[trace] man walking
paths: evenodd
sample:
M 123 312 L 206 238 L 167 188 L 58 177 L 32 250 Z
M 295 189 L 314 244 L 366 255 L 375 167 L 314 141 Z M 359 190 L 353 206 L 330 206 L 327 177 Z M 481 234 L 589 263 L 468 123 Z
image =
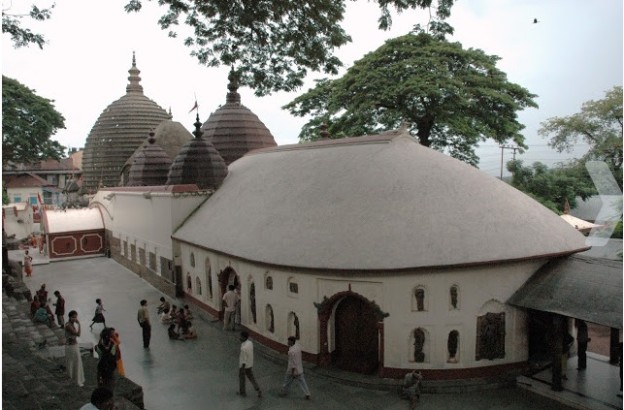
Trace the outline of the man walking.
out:
M 223 329 L 226 330 L 230 329 L 234 332 L 235 328 L 234 315 L 236 311 L 236 306 L 239 298 L 237 293 L 235 291 L 235 285 L 228 285 L 228 291 L 224 295 L 222 299 L 224 303 L 225 308 L 224 313 L 224 320 Z M 232 321 L 231 327 L 230 325 L 230 321 Z
M 58 324 L 61 328 L 64 327 L 65 300 L 63 298 L 58 290 L 57 289 L 54 293 L 57 299 L 55 303 L 54 302 L 55 309 L 55 313 L 58 323 Z
M 255 379 L 252 369 L 253 365 L 253 345 L 249 338 L 248 332 L 244 331 L 240 335 L 241 344 L 239 360 L 239 394 L 244 397 L 246 394 L 246 382 L 245 377 L 249 378 L 249 379 L 257 393 L 259 398 L 263 396 L 259 386 Z
M 149 313 L 147 307 L 147 300 L 140 300 L 140 307 L 137 314 L 137 319 L 142 329 L 143 345 L 145 349 L 148 349 L 149 347 L 151 335 L 151 324 L 149 318 Z
M 291 384 L 296 379 L 305 395 L 306 400 L 310 400 L 310 392 L 304 377 L 304 374 L 302 360 L 302 350 L 295 337 L 291 335 L 288 339 L 289 350 L 288 351 L 288 365 L 280 396 L 286 396 Z

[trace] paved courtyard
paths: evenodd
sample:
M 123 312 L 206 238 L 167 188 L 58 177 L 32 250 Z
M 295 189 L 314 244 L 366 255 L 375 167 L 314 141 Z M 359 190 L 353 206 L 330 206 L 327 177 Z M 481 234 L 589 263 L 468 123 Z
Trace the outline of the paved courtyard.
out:
M 343 384 L 310 369 L 305 372 L 312 394 L 312 401 L 306 401 L 296 385 L 292 385 L 290 397 L 283 398 L 277 397 L 285 368 L 285 361 L 277 363 L 256 352 L 254 372 L 265 396 L 258 400 L 249 384 L 247 398 L 238 396 L 238 360 L 239 344 L 236 333 L 222 331 L 221 324 L 209 316 L 195 319 L 199 339 L 190 341 L 172 341 L 168 339 L 165 326 L 155 322 L 152 331 L 151 349 L 143 350 L 140 330 L 135 316 L 141 299 L 146 299 L 153 319 L 161 293 L 145 281 L 110 258 L 95 258 L 36 265 L 32 278 L 24 278 L 27 285 L 33 292 L 46 282 L 50 295 L 58 288 L 66 299 L 66 310 L 77 310 L 83 330 L 80 341 L 96 343 L 101 326 L 96 324 L 91 332 L 89 328 L 97 297 L 103 300 L 107 325 L 115 327 L 121 334 L 122 350 L 127 377 L 143 387 L 145 405 L 148 410 L 201 409 L 384 409 L 408 409 L 408 402 L 399 399 L 396 392 L 373 390 Z M 568 409 L 564 405 L 518 388 L 509 388 L 457 394 L 424 394 L 418 409 L 538 409 L 553 410 Z M 183 304 L 183 300 L 174 300 L 174 304 Z

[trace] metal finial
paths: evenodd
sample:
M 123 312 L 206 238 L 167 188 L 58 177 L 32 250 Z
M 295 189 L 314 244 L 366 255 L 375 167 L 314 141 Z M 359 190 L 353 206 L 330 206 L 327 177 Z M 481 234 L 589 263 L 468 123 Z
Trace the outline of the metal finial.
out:
M 194 123 L 195 127 L 195 131 L 193 133 L 197 139 L 201 138 L 203 134 L 203 133 L 201 130 L 202 123 L 200 122 L 198 112 L 196 115 L 196 122 Z
M 156 140 L 155 138 L 155 134 L 153 130 L 149 132 L 148 140 L 149 144 L 154 144 Z

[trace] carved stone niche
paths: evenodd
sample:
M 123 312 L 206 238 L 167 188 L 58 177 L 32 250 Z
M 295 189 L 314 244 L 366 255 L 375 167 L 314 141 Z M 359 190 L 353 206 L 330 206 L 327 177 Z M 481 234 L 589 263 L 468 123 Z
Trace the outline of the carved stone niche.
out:
M 505 357 L 505 312 L 495 313 L 488 312 L 484 315 L 477 318 L 477 329 L 476 352 L 475 360 L 480 360 L 485 359 L 492 360 Z

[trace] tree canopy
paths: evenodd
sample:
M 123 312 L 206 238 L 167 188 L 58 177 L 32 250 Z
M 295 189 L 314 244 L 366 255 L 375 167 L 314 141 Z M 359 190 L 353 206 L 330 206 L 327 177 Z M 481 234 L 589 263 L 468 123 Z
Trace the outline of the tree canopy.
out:
M 617 86 L 606 92 L 603 99 L 595 101 L 591 100 L 583 103 L 580 112 L 566 117 L 556 117 L 550 118 L 541 124 L 539 134 L 545 137 L 550 137 L 549 145 L 560 152 L 565 151 L 569 152 L 580 139 L 589 145 L 589 151 L 582 159 L 583 161 L 592 160 L 601 160 L 606 162 L 614 173 L 621 189 L 622 185 L 622 178 L 621 173 L 623 148 L 622 144 L 623 132 L 623 91 L 622 86 Z
M 549 168 L 541 162 L 536 162 L 531 166 L 524 166 L 522 160 L 514 160 L 507 163 L 507 168 L 512 174 L 511 185 L 529 195 L 545 206 L 558 213 L 562 213 L 566 200 L 573 209 L 576 205 L 576 197 L 585 199 L 598 193 L 585 167 L 579 162 L 566 166 L 562 166 L 555 168 Z
M 344 16 L 346 0 L 310 0 L 304 1 L 275 0 L 158 0 L 158 4 L 168 7 L 166 12 L 158 21 L 163 30 L 169 30 L 169 36 L 177 37 L 177 27 L 181 21 L 193 30 L 193 34 L 185 38 L 184 43 L 192 49 L 192 55 L 196 56 L 201 64 L 209 66 L 230 65 L 238 72 L 241 84 L 252 87 L 257 95 L 266 95 L 274 91 L 291 91 L 300 87 L 309 70 L 335 74 L 342 63 L 334 54 L 335 50 L 352 40 L 341 25 Z M 450 10 L 454 0 L 375 0 L 380 8 L 379 29 L 388 29 L 392 23 L 390 11 L 391 6 L 399 12 L 419 8 L 435 8 L 436 19 L 443 20 L 450 15 Z M 128 0 L 126 11 L 140 11 L 143 0 Z
M 59 129 L 65 128 L 63 116 L 55 110 L 52 100 L 36 95 L 34 91 L 15 80 L 2 75 L 2 151 L 3 167 L 9 162 L 33 163 L 45 159 L 51 158 L 59 160 L 63 157 L 65 148 L 56 141 L 49 139 Z
M 480 49 L 464 49 L 460 43 L 447 41 L 441 33 L 412 33 L 390 40 L 358 61 L 339 79 L 318 81 L 317 85 L 285 106 L 295 116 L 312 116 L 299 135 L 301 141 L 318 139 L 317 127 L 325 121 L 333 138 L 363 135 L 398 128 L 401 124 L 407 125 L 410 133 L 417 136 L 422 145 L 449 152 L 452 156 L 474 165 L 479 162 L 473 148 L 480 142 L 490 138 L 499 143 L 511 140 L 521 147 L 526 148 L 521 130 L 525 127 L 517 121 L 517 112 L 527 107 L 538 107 L 533 99 L 535 95 L 519 85 L 509 82 L 505 74 L 495 66 L 500 57 L 486 54 Z
M 11 8 L 3 9 L 2 14 L 2 32 L 10 35 L 15 47 L 22 47 L 34 44 L 42 49 L 45 42 L 43 35 L 37 33 L 33 33 L 30 29 L 23 26 L 24 19 L 29 18 L 40 21 L 46 20 L 50 18 L 54 3 L 48 8 L 40 8 L 33 4 L 27 14 L 19 14 L 11 12 Z

